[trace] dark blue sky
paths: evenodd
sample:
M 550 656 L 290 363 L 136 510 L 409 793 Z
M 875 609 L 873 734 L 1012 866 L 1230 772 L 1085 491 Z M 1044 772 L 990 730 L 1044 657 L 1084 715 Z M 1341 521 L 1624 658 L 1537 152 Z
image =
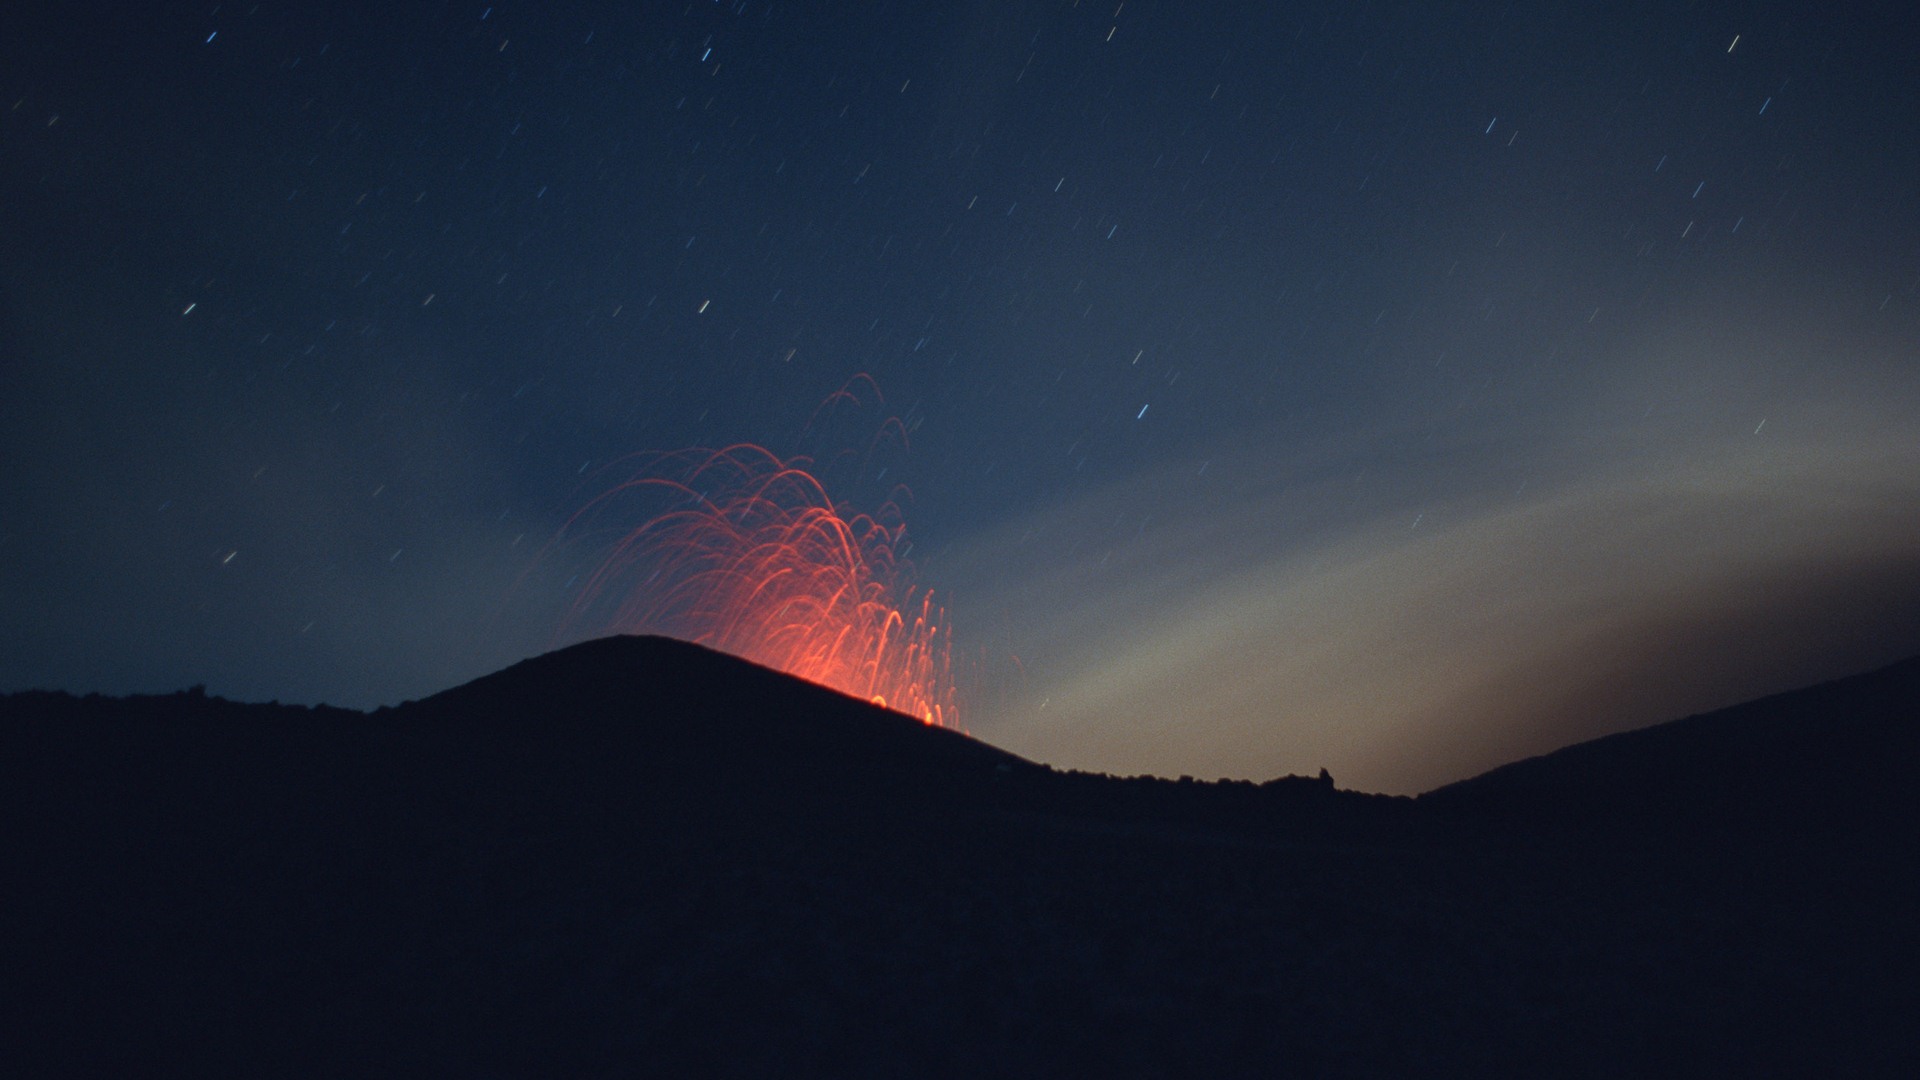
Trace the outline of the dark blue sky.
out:
M 603 464 L 633 452 L 751 440 L 788 453 L 823 397 L 868 372 L 911 432 L 908 522 L 922 581 L 949 598 L 956 642 L 984 659 L 970 727 L 1018 752 L 1087 767 L 1250 776 L 1331 766 L 1344 783 L 1411 789 L 1568 740 L 1887 660 L 1920 647 L 1920 90 L 1909 74 L 1912 12 L 1802 4 L 734 4 L 42 4 L 0 46 L 0 686 L 122 691 L 203 683 L 226 695 L 369 705 L 427 693 L 545 647 L 565 602 L 565 574 L 528 569 Z M 878 478 L 850 476 L 844 499 L 878 498 Z

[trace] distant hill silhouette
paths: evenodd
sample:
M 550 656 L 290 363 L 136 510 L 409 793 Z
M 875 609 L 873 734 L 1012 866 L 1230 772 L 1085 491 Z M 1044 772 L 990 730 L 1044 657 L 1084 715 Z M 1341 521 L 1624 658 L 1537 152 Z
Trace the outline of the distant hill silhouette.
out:
M 1460 813 L 1503 817 L 1517 822 L 1596 829 L 1640 828 L 1679 829 L 1775 828 L 1861 831 L 1920 818 L 1920 657 L 1878 671 L 1773 696 L 1718 711 L 1598 739 L 1503 767 L 1421 796 L 1422 803 Z
M 712 825 L 716 816 L 765 828 L 791 825 L 795 814 L 872 820 L 876 804 L 895 814 L 939 813 L 966 789 L 978 789 L 1015 767 L 1033 768 L 1022 759 L 950 730 L 936 728 L 826 688 L 695 645 L 660 637 L 613 637 L 562 649 L 374 717 L 462 739 L 465 764 L 498 789 L 580 805 L 602 802 L 650 806 L 653 820 Z
M 0 828 L 14 885 L 0 893 L 0 1050 L 11 1075 L 243 1074 L 936 1076 L 1913 1074 L 1915 823 L 1908 791 L 1920 663 L 1587 744 L 1408 800 L 1338 790 L 1324 777 L 1220 784 L 1065 773 L 736 659 L 664 638 L 613 638 L 562 649 L 429 698 L 374 712 L 231 703 L 196 692 L 118 699 L 35 692 L 0 697 Z

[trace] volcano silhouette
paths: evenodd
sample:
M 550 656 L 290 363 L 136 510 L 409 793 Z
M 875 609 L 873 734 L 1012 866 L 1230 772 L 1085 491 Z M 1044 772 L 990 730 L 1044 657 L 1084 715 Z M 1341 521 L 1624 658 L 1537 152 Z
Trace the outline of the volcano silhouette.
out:
M 0 1056 L 11 1075 L 938 1076 L 1913 1074 L 1916 740 L 1920 662 L 1568 749 L 1410 800 L 1342 791 L 1322 777 L 1214 784 L 1059 772 L 965 737 L 697 646 L 656 638 L 611 638 L 563 649 L 422 700 L 370 713 L 228 702 L 197 692 L 119 699 L 28 692 L 0 698 L 0 808 L 12 883 L 0 896 Z

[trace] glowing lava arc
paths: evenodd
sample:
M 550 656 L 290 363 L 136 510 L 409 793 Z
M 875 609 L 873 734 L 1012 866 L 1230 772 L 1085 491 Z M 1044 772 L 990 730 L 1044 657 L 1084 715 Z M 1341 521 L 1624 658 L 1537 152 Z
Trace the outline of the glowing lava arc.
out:
M 567 620 L 623 633 L 656 632 L 679 636 L 919 717 L 929 724 L 960 727 L 944 615 L 930 593 L 910 586 L 911 565 L 904 559 L 904 527 L 897 504 L 889 501 L 876 516 L 843 513 L 812 474 L 808 458 L 782 459 L 759 445 L 739 444 L 719 450 L 693 449 L 626 459 L 635 468 L 630 478 L 598 496 L 568 522 L 569 534 L 614 516 L 633 501 L 670 507 L 619 536 L 610 553 L 586 579 Z

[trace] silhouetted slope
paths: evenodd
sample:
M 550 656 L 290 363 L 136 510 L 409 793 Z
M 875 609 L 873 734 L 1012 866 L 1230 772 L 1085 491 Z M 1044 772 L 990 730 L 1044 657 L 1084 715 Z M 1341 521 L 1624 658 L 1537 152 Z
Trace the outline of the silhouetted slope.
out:
M 619 636 L 593 640 L 518 663 L 502 671 L 394 710 L 405 721 L 458 723 L 466 731 L 507 739 L 529 738 L 585 746 L 620 747 L 622 753 L 736 767 L 761 759 L 845 771 L 896 769 L 982 769 L 1023 760 L 957 733 L 923 724 L 886 709 L 704 647 L 663 637 Z
M 375 714 L 376 718 L 458 747 L 452 765 L 467 785 L 520 799 L 546 800 L 570 815 L 644 812 L 651 827 L 701 829 L 726 821 L 752 828 L 811 826 L 819 815 L 860 822 L 943 813 L 1014 768 L 1034 766 L 984 743 L 703 647 L 661 637 L 624 636 L 594 640 L 525 661 L 452 690 Z
M 1740 828 L 1847 831 L 1885 828 L 1890 823 L 1909 835 L 1920 814 L 1920 657 L 1881 670 L 1772 696 L 1718 711 L 1606 737 L 1505 766 L 1420 796 L 1421 803 L 1452 812 L 1504 818 L 1512 823 L 1606 829 L 1655 827 L 1686 830 Z
M 1056 773 L 989 745 L 704 647 L 658 636 L 602 638 L 537 657 L 451 690 L 377 714 L 408 728 L 456 730 L 472 768 L 500 770 L 489 783 L 520 791 L 555 790 L 570 802 L 602 798 L 651 801 L 655 821 L 692 811 L 709 825 L 715 815 L 786 824 L 830 813 L 867 827 L 897 825 L 904 814 L 919 829 L 923 813 L 949 820 L 1009 819 L 1062 828 L 1257 833 L 1304 825 L 1316 832 L 1379 828 L 1405 801 L 1333 791 L 1331 784 L 1294 779 L 1267 784 L 1204 785 L 1151 778 L 1128 779 Z
M 1566 843 L 1504 817 L 1593 784 L 1528 781 L 1494 813 L 1445 792 L 1417 801 L 1341 792 L 1318 780 L 1215 784 L 1064 774 L 744 662 L 676 642 L 628 637 L 564 649 L 423 700 L 371 713 L 225 702 L 193 693 L 119 700 L 25 693 L 0 698 L 0 826 L 15 886 L 0 892 L 0 1054 L 15 1075 L 876 1076 L 1912 1074 L 1911 949 L 1898 944 L 1913 909 L 1911 821 L 1882 825 L 1865 843 L 1775 844 L 1794 831 L 1742 814 L 1739 843 L 1710 827 L 1654 845 L 1616 829 L 1606 844 Z M 1755 762 L 1808 752 L 1795 709 L 1817 707 L 1844 754 L 1897 763 L 1870 716 L 1894 717 L 1911 684 L 1789 700 L 1760 725 Z M 1682 757 L 1734 761 L 1743 729 L 1726 724 L 1683 739 Z M 1652 793 L 1670 771 L 1627 741 L 1608 767 Z M 1713 789 L 1682 768 L 1695 803 Z

